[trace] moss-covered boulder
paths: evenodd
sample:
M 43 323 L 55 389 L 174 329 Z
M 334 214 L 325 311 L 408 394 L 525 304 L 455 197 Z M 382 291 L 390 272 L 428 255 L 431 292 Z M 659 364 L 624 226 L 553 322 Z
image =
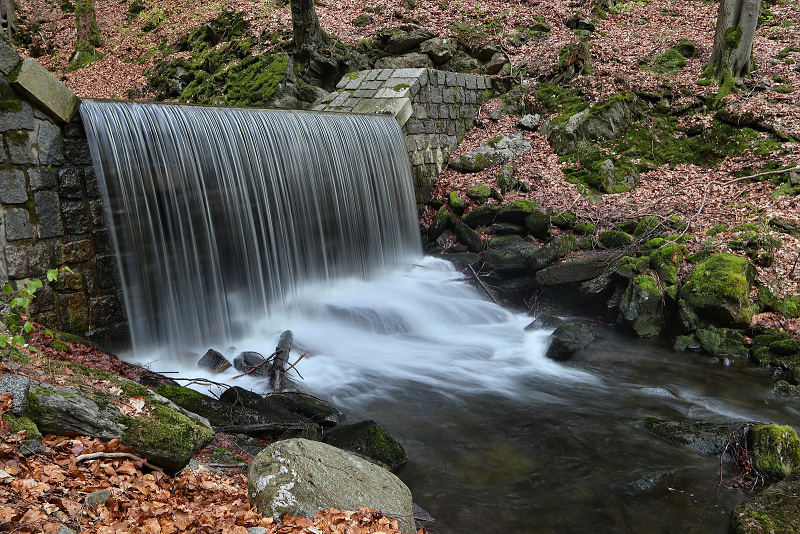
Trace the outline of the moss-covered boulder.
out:
M 629 234 L 625 232 L 617 230 L 606 230 L 599 235 L 599 242 L 602 247 L 607 249 L 620 248 L 630 245 L 633 241 L 633 237 Z
M 501 222 L 507 222 L 515 224 L 523 224 L 525 220 L 533 211 L 537 207 L 538 203 L 526 199 L 522 199 L 509 203 L 501 207 L 497 214 L 497 220 Z
M 486 246 L 480 234 L 461 221 L 458 221 L 455 226 L 454 231 L 455 234 L 461 243 L 465 245 L 470 252 L 478 253 L 483 251 L 486 247 Z
M 792 427 L 780 425 L 760 425 L 751 427 L 749 437 L 755 459 L 755 467 L 759 474 L 768 478 L 781 479 L 800 468 L 800 440 Z
M 467 201 L 460 198 L 457 191 L 452 191 L 449 195 L 448 202 L 453 212 L 458 215 L 462 215 L 466 209 L 468 205 Z
M 489 225 L 494 221 L 499 209 L 495 204 L 483 204 L 471 210 L 463 215 L 461 221 L 468 226 L 472 228 L 476 228 Z
M 325 442 L 336 447 L 361 455 L 384 464 L 394 471 L 408 461 L 407 456 L 403 448 L 387 431 L 370 419 L 353 424 L 335 427 L 326 434 Z
M 607 267 L 608 258 L 604 257 L 597 258 L 581 259 L 561 262 L 542 269 L 536 273 L 536 280 L 542 286 L 546 286 L 575 283 L 581 283 L 597 278 Z
M 665 324 L 662 304 L 663 294 L 653 278 L 647 275 L 638 275 L 631 280 L 621 299 L 619 306 L 621 316 L 636 334 L 641 337 L 649 337 L 658 336 L 663 329 Z
M 745 337 L 739 331 L 724 328 L 711 330 L 705 329 L 699 329 L 694 333 L 694 337 L 697 341 L 701 349 L 709 354 L 717 356 L 725 356 L 746 357 L 749 353 L 749 349 Z
M 743 327 L 749 325 L 755 308 L 750 301 L 750 291 L 756 275 L 755 267 L 748 261 L 731 254 L 714 254 L 700 263 L 692 270 L 680 292 L 681 299 L 695 312 L 701 321 L 722 326 Z
M 689 250 L 683 245 L 675 243 L 668 243 L 663 246 L 650 252 L 649 256 L 651 265 L 657 272 L 660 279 L 665 283 L 674 285 L 677 281 L 677 275 L 678 269 L 683 262 Z
M 551 219 L 551 223 L 562 229 L 567 230 L 572 229 L 575 225 L 577 221 L 577 217 L 574 212 L 564 211 L 552 213 Z
M 564 320 L 558 317 L 546 313 L 539 316 L 532 322 L 525 327 L 526 331 L 551 328 L 557 328 L 565 324 Z
M 439 209 L 432 223 L 428 230 L 428 239 L 432 242 L 436 241 L 445 231 L 448 227 L 449 221 L 449 215 L 445 206 L 443 204 Z
M 560 361 L 568 359 L 576 352 L 588 346 L 596 338 L 588 324 L 581 322 L 575 322 L 573 323 L 568 323 L 558 327 L 551 335 L 551 340 L 546 355 L 549 358 Z
M 483 184 L 479 184 L 472 187 L 467 190 L 467 197 L 475 203 L 479 205 L 484 204 L 491 195 L 491 190 L 487 185 Z
M 585 221 L 580 221 L 582 222 L 577 222 L 573 228 L 573 233 L 580 235 L 593 235 L 596 231 L 596 225 L 593 223 Z
M 535 209 L 524 219 L 523 224 L 529 233 L 540 240 L 545 240 L 549 238 L 551 233 L 550 222 L 551 224 L 551 217 L 543 211 Z
M 743 504 L 736 506 L 731 513 L 730 534 L 791 534 L 800 532 L 800 500 L 797 496 L 800 492 L 800 474 L 795 473 L 788 476 L 783 480 L 771 485 L 762 492 Z

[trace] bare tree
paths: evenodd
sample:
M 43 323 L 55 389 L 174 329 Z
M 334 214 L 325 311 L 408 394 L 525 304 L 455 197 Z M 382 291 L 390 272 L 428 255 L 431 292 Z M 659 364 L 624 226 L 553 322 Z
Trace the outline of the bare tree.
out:
M 707 71 L 713 69 L 713 75 L 721 80 L 727 77 L 740 78 L 748 75 L 753 68 L 752 47 L 760 12 L 761 0 L 720 0 L 719 8 L 712 52 Z
M 315 9 L 315 4 L 314 0 L 291 0 L 291 10 L 293 30 L 293 35 L 296 52 L 302 54 L 306 53 L 317 48 L 321 45 L 330 43 L 330 39 L 321 28 Z

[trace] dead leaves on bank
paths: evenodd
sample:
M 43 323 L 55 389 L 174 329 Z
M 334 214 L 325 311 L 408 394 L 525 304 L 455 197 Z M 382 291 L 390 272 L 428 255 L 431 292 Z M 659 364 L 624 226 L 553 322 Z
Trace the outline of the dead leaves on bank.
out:
M 80 461 L 79 456 L 87 454 L 133 452 L 116 439 L 107 442 L 84 436 L 69 437 L 48 435 L 41 442 L 48 450 L 37 453 L 26 441 L 26 432 L 10 432 L 8 421 L 0 420 L 0 532 L 55 534 L 63 526 L 85 533 L 112 534 L 169 534 L 185 532 L 247 534 L 247 527 L 263 526 L 269 534 L 309 533 L 314 534 L 366 534 L 378 532 L 393 533 L 398 531 L 396 522 L 375 511 L 364 509 L 354 512 L 331 510 L 320 512 L 311 520 L 300 517 L 287 517 L 280 526 L 271 517 L 265 518 L 249 505 L 247 495 L 247 482 L 244 474 L 238 473 L 227 476 L 212 473 L 205 467 L 185 470 L 175 478 L 147 469 L 141 460 L 133 460 L 128 457 L 103 457 Z M 13 400 L 11 393 L 0 394 L 0 415 L 10 412 Z

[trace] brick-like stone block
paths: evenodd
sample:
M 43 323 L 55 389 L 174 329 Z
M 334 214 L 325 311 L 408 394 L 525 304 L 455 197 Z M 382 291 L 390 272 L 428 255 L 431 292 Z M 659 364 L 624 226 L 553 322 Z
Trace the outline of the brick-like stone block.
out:
M 33 244 L 9 245 L 5 247 L 5 253 L 8 276 L 15 279 L 43 277 L 48 269 L 54 264 L 52 248 L 47 243 L 39 242 Z
M 57 293 L 57 300 L 59 323 L 62 329 L 69 332 L 85 332 L 90 329 L 90 325 L 88 309 L 88 303 L 85 295 L 81 292 L 75 293 Z
M 93 200 L 89 202 L 89 208 L 90 222 L 94 228 L 101 227 L 105 225 L 105 210 L 102 201 L 98 200 Z
M 93 235 L 94 237 L 94 243 L 97 254 L 102 255 L 111 255 L 115 254 L 115 250 L 113 237 L 109 228 L 102 228 L 94 231 Z
M 13 208 L 5 211 L 5 232 L 7 241 L 16 241 L 33 238 L 33 228 L 30 219 L 30 214 L 26 209 L 20 208 Z
M 12 163 L 17 164 L 35 164 L 37 161 L 37 157 L 34 151 L 31 138 L 29 132 L 24 130 L 5 134 L 6 143 L 8 147 L 9 157 Z
M 0 202 L 7 204 L 19 204 L 27 202 L 28 199 L 25 180 L 25 174 L 20 170 L 0 170 Z
M 121 286 L 120 276 L 118 266 L 117 258 L 113 255 L 97 256 L 95 261 L 97 276 L 101 290 L 108 291 L 118 290 Z
M 6 108 L 0 115 L 0 131 L 17 130 L 33 130 L 35 126 L 34 119 L 33 110 L 30 104 L 24 101 L 17 103 L 13 101 L 7 101 Z
M 41 168 L 31 168 L 27 170 L 29 187 L 34 190 L 49 189 L 56 188 L 57 182 L 55 175 L 51 172 L 49 172 Z
M 49 285 L 46 284 L 36 292 L 30 308 L 31 313 L 38 319 L 41 314 L 52 311 L 55 306 L 55 293 Z
M 79 269 L 83 280 L 84 290 L 88 295 L 96 295 L 99 291 L 96 276 L 96 264 L 92 261 L 87 261 L 80 266 Z
M 61 210 L 67 233 L 72 235 L 89 233 L 89 229 L 88 216 L 86 206 L 84 202 L 80 200 L 62 200 Z
M 120 321 L 124 319 L 123 308 L 119 300 L 114 296 L 101 296 L 90 299 L 90 318 L 93 327 L 98 326 L 106 326 Z
M 32 58 L 25 58 L 16 78 L 12 83 L 14 88 L 26 95 L 50 115 L 59 120 L 68 124 L 78 110 L 79 98 L 69 89 L 59 81 L 48 71 Z
M 376 71 L 377 73 L 376 79 L 379 81 L 384 81 L 388 79 L 391 75 L 393 70 L 389 69 L 380 69 Z
M 77 138 L 68 138 L 64 140 L 64 147 L 67 163 L 76 165 L 89 166 L 93 164 L 87 139 Z
M 58 273 L 58 277 L 56 281 L 56 290 L 60 292 L 68 290 L 82 290 L 84 286 L 83 283 L 83 278 L 80 272 L 63 270 Z
M 51 165 L 63 165 L 65 160 L 63 146 L 64 146 L 61 129 L 56 125 L 45 121 L 37 120 L 38 126 L 38 139 L 37 139 L 39 158 L 39 163 L 44 166 Z
M 34 194 L 34 202 L 37 221 L 37 234 L 39 238 L 43 239 L 64 236 L 64 229 L 60 212 L 60 200 L 57 191 L 39 191 Z
M 94 255 L 94 248 L 90 239 L 83 239 L 68 243 L 61 246 L 61 258 L 64 263 L 78 263 L 91 260 Z
M 59 185 L 59 192 L 62 198 L 71 199 L 78 199 L 83 198 L 84 192 L 83 183 L 84 171 L 82 167 L 68 166 L 60 170 L 58 177 Z
M 94 168 L 90 166 L 84 168 L 84 181 L 86 193 L 87 197 L 97 199 L 101 196 L 98 182 Z

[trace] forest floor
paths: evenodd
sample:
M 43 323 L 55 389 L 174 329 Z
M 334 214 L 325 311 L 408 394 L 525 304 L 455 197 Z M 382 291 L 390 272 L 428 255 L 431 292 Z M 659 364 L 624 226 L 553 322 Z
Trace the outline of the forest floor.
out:
M 692 251 L 719 247 L 736 236 L 724 232 L 709 238 L 705 232 L 714 225 L 752 223 L 782 242 L 770 267 L 758 267 L 760 280 L 780 296 L 797 295 L 800 284 L 800 238 L 777 231 L 766 223 L 774 216 L 800 224 L 800 196 L 774 196 L 779 186 L 767 181 L 751 182 L 736 180 L 744 168 L 758 169 L 768 162 L 800 166 L 800 143 L 784 143 L 780 153 L 758 156 L 748 152 L 730 156 L 710 168 L 686 164 L 661 166 L 641 175 L 637 187 L 630 192 L 587 198 L 565 179 L 564 165 L 540 133 L 520 130 L 515 116 L 492 113 L 502 109 L 502 99 L 487 102 L 454 155 L 463 153 L 498 135 L 520 133 L 533 144 L 533 151 L 513 161 L 517 175 L 531 186 L 531 192 L 508 195 L 504 199 L 535 198 L 546 208 L 574 211 L 580 218 L 595 221 L 599 230 L 646 215 L 677 215 L 690 224 L 687 247 Z M 166 521 L 173 512 L 192 513 L 175 507 L 167 493 L 197 491 L 197 502 L 229 503 L 247 498 L 244 476 L 222 477 L 197 470 L 167 481 L 153 474 L 142 475 L 140 467 L 128 461 L 95 461 L 82 467 L 74 462 L 74 452 L 119 447 L 80 439 L 49 438 L 52 454 L 28 457 L 0 472 L 0 524 L 23 517 L 52 525 L 75 523 L 88 532 L 114 532 L 114 520 L 127 532 L 184 532 L 180 521 Z M 249 33 L 254 36 L 291 29 L 290 4 L 272 0 L 226 0 L 199 3 L 193 0 L 144 0 L 142 12 L 135 18 L 128 17 L 133 0 L 94 0 L 103 44 L 98 50 L 103 57 L 76 71 L 67 71 L 76 38 L 74 14 L 63 8 L 71 6 L 70 0 L 17 0 L 20 19 L 39 26 L 30 39 L 49 52 L 36 58 L 81 98 L 126 98 L 131 93 L 147 100 L 147 70 L 164 57 L 159 46 L 172 42 L 227 10 L 244 12 L 251 23 Z M 695 84 L 711 54 L 717 2 L 665 0 L 634 0 L 618 3 L 618 12 L 598 21 L 591 43 L 592 72 L 572 81 L 592 103 L 622 91 L 660 92 L 668 90 L 687 99 L 714 93 L 718 87 Z M 317 13 L 325 31 L 344 43 L 373 38 L 382 30 L 416 23 L 442 36 L 453 34 L 453 23 L 481 23 L 502 43 L 520 27 L 530 26 L 538 15 L 544 18 L 553 30 L 534 44 L 503 47 L 513 65 L 512 75 L 522 75 L 524 83 L 535 83 L 558 63 L 558 51 L 575 37 L 563 22 L 574 12 L 586 9 L 564 0 L 420 0 L 413 2 L 398 0 L 318 0 Z M 763 88 L 753 91 L 753 83 L 727 97 L 726 108 L 766 116 L 771 124 L 800 140 L 800 50 L 779 58 L 779 52 L 789 46 L 800 47 L 800 12 L 795 1 L 769 6 L 774 19 L 758 29 L 752 51 L 758 68 L 752 80 Z M 82 499 L 89 490 L 107 487 L 112 478 L 117 487 L 164 496 L 148 510 L 123 504 L 126 493 L 120 489 L 115 509 L 140 514 L 131 520 L 121 516 L 97 523 L 100 512 L 88 510 Z M 668 50 L 680 38 L 691 39 L 700 53 L 675 74 L 650 72 L 639 67 L 639 59 Z M 433 195 L 441 197 L 483 182 L 493 187 L 497 168 L 466 175 L 447 168 L 437 180 Z M 20 436 L 4 430 L 0 434 L 0 454 L 19 448 Z M 53 501 L 52 487 L 63 485 L 71 476 L 77 488 Z M 320 532 L 319 528 L 299 521 L 278 532 Z M 277 526 L 237 509 L 248 522 L 235 523 L 241 526 Z M 74 512 L 66 521 L 52 521 L 55 508 Z M 797 320 L 778 325 L 800 334 Z M 25 490 L 25 499 L 12 503 L 8 495 Z M 791 85 L 798 90 L 787 94 L 776 91 L 778 85 Z M 368 24 L 358 27 L 352 22 L 366 14 Z M 356 514 L 350 517 L 329 523 L 346 526 Z M 709 126 L 714 119 L 711 112 L 700 120 Z M 375 519 L 376 528 L 390 529 Z M 209 520 L 208 532 L 219 524 Z M 29 49 L 19 49 L 21 55 L 30 56 Z

